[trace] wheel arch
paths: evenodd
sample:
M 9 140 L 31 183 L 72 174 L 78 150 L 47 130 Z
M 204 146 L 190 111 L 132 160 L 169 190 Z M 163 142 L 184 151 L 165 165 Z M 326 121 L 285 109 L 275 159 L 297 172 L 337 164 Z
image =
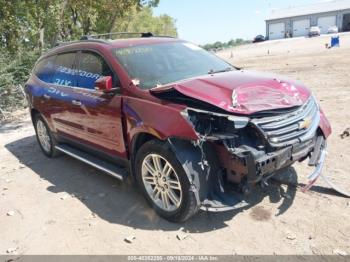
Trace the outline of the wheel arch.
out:
M 135 158 L 137 153 L 141 146 L 149 141 L 154 140 L 161 141 L 165 141 L 158 138 L 158 137 L 153 134 L 152 134 L 145 132 L 139 132 L 133 136 L 130 145 L 130 155 L 131 169 L 131 173 L 134 177 L 135 172 L 134 167 Z
M 48 126 L 51 132 L 53 132 L 54 137 L 55 135 L 55 131 L 56 131 L 54 127 L 52 122 L 50 121 L 49 120 L 44 114 L 37 109 L 33 107 L 33 108 L 30 109 L 30 114 L 33 125 L 35 128 L 35 117 L 36 115 L 40 115 L 44 120 Z
M 41 113 L 36 109 L 35 108 L 31 108 L 30 111 L 31 118 L 34 125 L 34 120 L 36 115 Z

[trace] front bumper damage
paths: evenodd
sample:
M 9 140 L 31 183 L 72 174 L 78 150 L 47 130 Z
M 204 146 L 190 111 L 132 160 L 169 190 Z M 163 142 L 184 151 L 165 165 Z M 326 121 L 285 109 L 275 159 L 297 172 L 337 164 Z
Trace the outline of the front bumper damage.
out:
M 309 165 L 315 166 L 315 170 L 308 176 L 309 183 L 302 190 L 305 192 L 310 189 L 315 182 L 322 174 L 322 170 L 326 155 L 325 141 L 323 137 L 318 137 L 318 139 L 314 139 L 299 150 L 292 147 L 285 148 L 269 154 L 260 155 L 256 155 L 250 150 L 241 150 L 224 154 L 223 149 L 212 143 L 194 144 L 184 140 L 174 138 L 167 140 L 176 154 L 186 173 L 191 184 L 191 191 L 195 194 L 198 204 L 202 210 L 214 212 L 220 212 L 243 208 L 249 205 L 245 200 L 246 195 L 252 193 L 257 185 L 266 186 L 268 180 L 274 176 L 276 172 L 285 168 L 297 161 L 303 161 L 306 157 L 310 156 Z M 233 181 L 237 185 L 234 190 L 226 184 Z M 232 172 L 239 173 L 232 176 Z
M 315 166 L 315 167 L 314 171 L 310 174 L 309 174 L 307 178 L 308 180 L 308 184 L 307 184 L 302 188 L 302 192 L 304 192 L 304 193 L 310 189 L 321 175 L 322 175 L 322 171 L 324 164 L 326 156 L 326 144 L 323 138 L 324 137 L 319 137 L 316 143 L 316 145 L 309 162 L 310 167 L 311 166 Z
M 322 174 L 322 170 L 326 156 L 326 147 L 325 134 L 322 127 L 322 120 L 316 101 L 311 99 L 303 107 L 285 115 L 270 116 L 254 120 L 190 108 L 186 110 L 183 115 L 192 125 L 199 137 L 198 141 L 186 141 L 175 138 L 169 139 L 169 143 L 176 154 L 188 176 L 192 186 L 192 191 L 196 196 L 198 203 L 204 211 L 226 211 L 244 207 L 248 205 L 244 200 L 246 195 L 252 192 L 257 185 L 268 186 L 267 181 L 279 171 L 290 166 L 297 161 L 301 162 L 309 158 L 309 166 L 314 166 L 315 170 L 308 176 L 308 184 L 302 189 L 304 193 L 310 188 Z M 299 125 L 304 123 L 305 118 L 312 120 L 308 128 L 300 129 Z

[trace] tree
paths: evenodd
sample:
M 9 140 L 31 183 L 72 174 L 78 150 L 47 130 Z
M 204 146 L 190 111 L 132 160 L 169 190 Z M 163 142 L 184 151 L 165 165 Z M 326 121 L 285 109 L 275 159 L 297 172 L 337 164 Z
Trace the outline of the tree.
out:
M 114 24 L 113 31 L 119 32 L 117 31 L 130 32 L 151 32 L 157 35 L 165 35 L 177 37 L 177 30 L 175 24 L 175 20 L 171 17 L 167 15 L 154 16 L 151 7 L 144 7 L 140 12 L 136 9 L 130 11 L 122 22 Z
M 143 12 L 143 9 L 150 10 L 159 3 L 159 0 L 69 0 L 15 0 L 11 1 L 5 0 L 0 0 L 0 45 L 13 53 L 22 47 L 33 48 L 41 48 L 44 41 L 48 46 L 52 46 L 57 41 L 62 41 L 79 39 L 81 35 L 85 35 L 93 33 L 104 33 L 112 31 L 116 24 L 123 23 L 123 21 L 128 15 Z M 170 17 L 164 16 L 162 24 L 168 24 Z
M 167 15 L 154 16 L 152 10 L 159 2 L 159 0 L 10 0 L 0 0 L 0 119 L 6 111 L 26 105 L 21 87 L 28 77 L 33 66 L 43 49 L 52 47 L 58 41 L 76 40 L 85 34 L 92 34 L 107 33 L 113 31 L 129 31 L 152 32 L 156 34 L 177 35 L 174 19 Z

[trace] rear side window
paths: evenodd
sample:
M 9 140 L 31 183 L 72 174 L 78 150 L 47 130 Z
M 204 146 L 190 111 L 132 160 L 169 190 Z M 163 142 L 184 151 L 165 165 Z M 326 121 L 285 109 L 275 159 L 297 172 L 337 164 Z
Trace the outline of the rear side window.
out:
M 54 64 L 55 69 L 53 75 L 52 79 L 52 83 L 59 85 L 68 86 L 74 86 L 76 85 L 75 74 L 74 66 L 75 64 L 76 52 L 72 52 L 68 53 L 58 54 L 56 57 Z
M 95 82 L 100 78 L 106 76 L 113 76 L 113 83 L 116 83 L 115 77 L 112 71 L 108 65 L 103 58 L 99 55 L 95 53 L 87 51 L 80 52 L 80 57 L 77 69 L 77 86 L 82 88 L 93 89 L 95 88 Z
M 47 83 L 51 83 L 54 69 L 54 65 L 53 63 L 54 57 L 47 57 L 49 58 L 45 58 L 39 61 L 36 66 L 33 73 L 42 81 Z

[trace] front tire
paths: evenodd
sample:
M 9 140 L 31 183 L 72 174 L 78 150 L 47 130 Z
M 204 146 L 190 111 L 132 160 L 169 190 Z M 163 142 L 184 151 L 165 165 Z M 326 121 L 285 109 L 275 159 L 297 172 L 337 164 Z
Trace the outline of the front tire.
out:
M 57 143 L 52 133 L 43 117 L 39 114 L 36 114 L 34 118 L 34 125 L 36 133 L 37 140 L 43 153 L 48 157 L 54 157 L 58 155 L 59 154 L 55 147 Z
M 160 216 L 172 222 L 184 222 L 192 216 L 198 211 L 198 205 L 194 194 L 191 190 L 190 183 L 186 174 L 175 155 L 167 145 L 168 144 L 153 140 L 141 146 L 136 155 L 135 164 L 135 173 L 137 182 L 148 202 Z

